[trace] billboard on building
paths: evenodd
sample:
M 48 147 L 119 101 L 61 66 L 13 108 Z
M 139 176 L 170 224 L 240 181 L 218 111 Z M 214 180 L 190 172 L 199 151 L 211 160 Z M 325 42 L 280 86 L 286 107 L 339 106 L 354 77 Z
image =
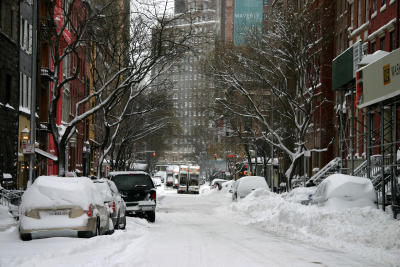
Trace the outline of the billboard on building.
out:
M 387 100 L 400 94 L 400 49 L 398 49 L 361 69 L 359 75 L 362 80 L 362 91 L 360 94 L 358 104 L 358 108 L 362 108 Z
M 256 30 L 260 31 L 262 26 L 263 12 L 263 0 L 235 0 L 234 13 L 234 44 L 237 46 L 244 46 L 246 43 L 246 36 L 252 31 Z

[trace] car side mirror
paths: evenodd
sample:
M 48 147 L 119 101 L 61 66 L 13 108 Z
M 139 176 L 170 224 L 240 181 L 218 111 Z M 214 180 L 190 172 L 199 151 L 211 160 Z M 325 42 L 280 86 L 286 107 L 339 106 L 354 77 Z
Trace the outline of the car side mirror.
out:
M 230 188 L 229 193 L 233 193 L 233 190 L 231 189 Z

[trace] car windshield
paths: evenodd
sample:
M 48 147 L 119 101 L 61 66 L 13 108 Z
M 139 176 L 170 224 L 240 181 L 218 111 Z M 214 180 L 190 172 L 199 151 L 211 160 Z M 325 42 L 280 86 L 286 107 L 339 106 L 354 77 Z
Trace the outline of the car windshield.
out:
M 132 175 L 126 174 L 128 175 L 117 175 L 112 178 L 112 179 L 116 185 L 119 190 L 134 190 L 138 188 L 146 189 L 150 189 L 153 188 L 153 184 L 149 176 L 148 176 L 144 174 L 130 174 Z
M 181 185 L 186 185 L 187 181 L 186 183 L 186 177 L 181 177 L 180 182 Z

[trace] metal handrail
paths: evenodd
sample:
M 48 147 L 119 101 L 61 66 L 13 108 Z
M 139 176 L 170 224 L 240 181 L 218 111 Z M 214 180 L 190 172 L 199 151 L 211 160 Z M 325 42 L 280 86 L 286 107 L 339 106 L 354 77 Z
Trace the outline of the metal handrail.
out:
M 324 175 L 333 169 L 337 169 L 341 161 L 341 157 L 337 157 L 335 158 L 327 164 L 320 170 L 310 178 L 308 182 L 311 181 L 312 181 L 316 184 L 318 183 L 320 179 L 324 178 Z

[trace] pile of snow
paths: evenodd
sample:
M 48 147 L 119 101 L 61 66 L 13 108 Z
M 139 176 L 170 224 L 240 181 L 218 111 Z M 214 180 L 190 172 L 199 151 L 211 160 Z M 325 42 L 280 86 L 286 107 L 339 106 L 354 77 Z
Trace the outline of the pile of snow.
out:
M 340 174 L 333 174 L 328 177 L 318 185 L 316 192 L 312 196 L 313 201 L 321 205 L 329 206 L 335 208 L 360 207 L 370 206 L 374 208 L 376 200 L 376 192 L 370 179 Z
M 288 201 L 291 202 L 301 203 L 301 201 L 306 200 L 308 200 L 310 196 L 314 194 L 317 188 L 314 186 L 312 187 L 298 187 L 294 189 L 288 193 L 286 192 L 280 195 Z
M 70 177 L 40 176 L 35 181 L 26 191 L 22 197 L 21 208 L 26 211 L 37 208 L 63 206 L 73 205 L 80 206 L 83 210 L 87 210 L 90 204 L 104 205 L 101 196 L 91 180 L 85 177 L 80 177 L 76 178 Z
M 382 262 L 382 266 L 398 266 L 400 259 L 400 221 L 393 218 L 380 210 L 371 207 L 335 209 L 314 205 L 305 206 L 292 201 L 300 197 L 292 195 L 283 196 L 263 189 L 257 189 L 241 201 L 232 203 L 229 210 L 241 215 L 239 222 L 257 227 L 267 232 L 297 240 L 310 242 L 316 244 L 324 244 L 335 249 L 352 251 L 364 257 L 374 259 Z M 298 190 L 302 195 L 307 191 Z
M 12 225 L 16 224 L 15 223 L 15 221 L 13 217 L 10 213 L 8 207 L 1 205 L 0 206 L 0 230 L 6 229 Z

